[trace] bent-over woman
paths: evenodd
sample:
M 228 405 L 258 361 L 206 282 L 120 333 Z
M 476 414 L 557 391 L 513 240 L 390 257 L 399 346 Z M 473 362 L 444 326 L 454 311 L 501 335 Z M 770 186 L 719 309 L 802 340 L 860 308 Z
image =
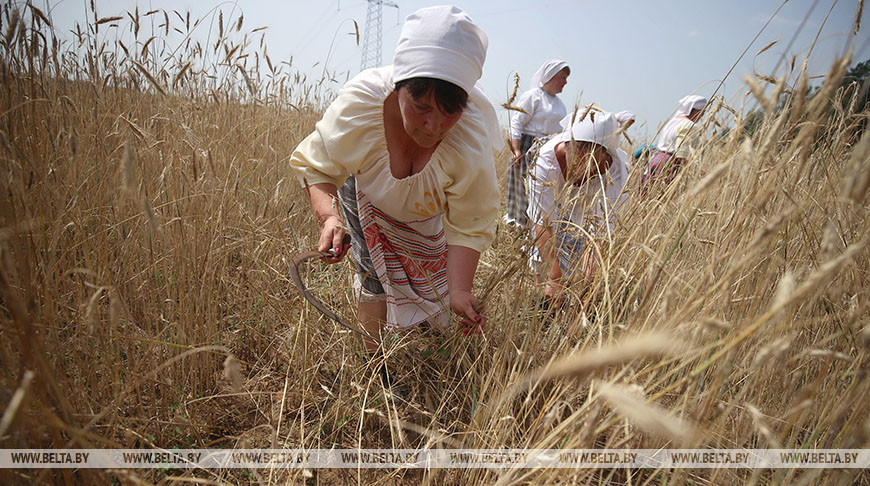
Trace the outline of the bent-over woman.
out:
M 529 191 L 529 213 L 534 225 L 535 250 L 531 261 L 539 283 L 546 283 L 545 296 L 554 298 L 566 279 L 578 270 L 590 236 L 605 239 L 613 231 L 616 211 L 627 197 L 623 190 L 629 175 L 628 156 L 619 147 L 617 131 L 620 125 L 613 115 L 605 112 L 588 115 L 583 121 L 577 122 L 569 129 L 555 136 L 541 148 L 535 161 Z
M 366 70 L 347 83 L 308 137 L 301 142 L 291 156 L 291 166 L 305 188 L 320 228 L 319 251 L 335 251 L 331 264 L 342 259 L 348 249 L 341 241 L 349 231 L 356 274 L 359 322 L 370 335 L 377 337 L 382 330 L 410 328 L 425 321 L 437 328 L 449 324 L 450 308 L 476 327 L 484 322 L 471 289 L 480 253 L 492 243 L 498 211 L 499 195 L 492 150 L 503 147 L 494 108 L 476 84 L 482 74 L 488 39 L 465 12 L 453 6 L 423 8 L 406 18 L 391 66 Z M 378 339 L 364 341 L 368 351 L 377 350 Z
M 686 160 L 698 145 L 700 136 L 699 131 L 695 125 L 703 115 L 707 102 L 707 98 L 697 95 L 690 95 L 680 99 L 680 104 L 675 114 L 665 125 L 662 129 L 656 144 L 657 148 L 651 155 L 649 162 L 641 177 L 641 190 L 644 194 L 655 181 L 660 180 L 666 185 L 670 184 L 684 164 Z

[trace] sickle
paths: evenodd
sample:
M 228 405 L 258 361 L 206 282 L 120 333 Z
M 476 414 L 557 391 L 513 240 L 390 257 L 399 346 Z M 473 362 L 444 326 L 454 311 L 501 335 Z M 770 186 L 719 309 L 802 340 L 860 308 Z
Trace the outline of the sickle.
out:
M 302 263 L 313 258 L 328 257 L 334 256 L 333 250 L 327 252 L 313 251 L 305 252 L 298 254 L 291 260 L 290 271 L 290 277 L 294 285 L 306 300 L 323 314 L 345 328 L 366 338 L 375 339 L 369 333 L 352 326 L 346 322 L 337 314 L 330 309 L 317 298 L 309 292 L 300 276 L 299 267 Z M 349 243 L 349 235 L 345 235 L 344 244 Z

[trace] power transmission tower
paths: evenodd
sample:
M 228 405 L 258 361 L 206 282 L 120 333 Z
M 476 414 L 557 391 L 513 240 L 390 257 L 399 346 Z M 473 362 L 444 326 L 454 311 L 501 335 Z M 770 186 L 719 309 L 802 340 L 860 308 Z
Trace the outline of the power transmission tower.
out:
M 398 9 L 398 5 L 392 2 L 381 0 L 368 0 L 368 5 L 361 63 L 360 71 L 373 67 L 377 67 L 381 66 L 382 58 L 382 9 L 384 5 Z

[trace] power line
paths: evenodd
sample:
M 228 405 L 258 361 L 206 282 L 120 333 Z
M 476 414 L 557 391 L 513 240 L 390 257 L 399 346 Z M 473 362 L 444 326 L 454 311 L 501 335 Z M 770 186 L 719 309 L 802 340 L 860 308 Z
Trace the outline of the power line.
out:
M 395 3 L 383 0 L 368 0 L 368 5 L 360 70 L 381 66 L 382 60 L 382 14 L 384 5 L 398 9 L 400 7 Z

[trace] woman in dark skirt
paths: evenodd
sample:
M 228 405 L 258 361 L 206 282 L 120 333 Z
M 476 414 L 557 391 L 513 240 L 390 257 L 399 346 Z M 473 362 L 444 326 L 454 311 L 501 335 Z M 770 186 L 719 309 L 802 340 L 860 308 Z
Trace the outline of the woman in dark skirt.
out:
M 566 115 L 566 107 L 556 95 L 562 91 L 570 74 L 570 69 L 565 61 L 552 59 L 540 67 L 531 80 L 531 88 L 520 96 L 515 105 L 526 112 L 516 111 L 512 116 L 510 127 L 512 159 L 507 175 L 505 223 L 523 228 L 529 228 L 527 186 L 529 163 L 526 154 L 536 137 L 542 137 L 561 132 L 562 128 L 560 122 Z

